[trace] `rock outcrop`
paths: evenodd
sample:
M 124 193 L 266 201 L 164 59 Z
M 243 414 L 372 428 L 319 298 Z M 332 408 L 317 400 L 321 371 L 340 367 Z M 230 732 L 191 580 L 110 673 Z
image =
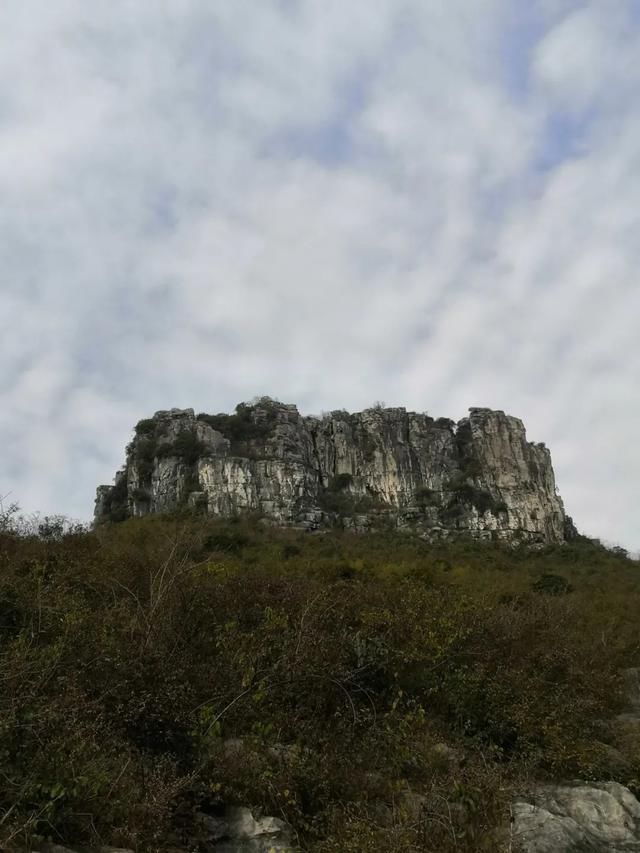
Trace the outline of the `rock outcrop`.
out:
M 513 805 L 513 837 L 518 849 L 526 853 L 576 853 L 582 851 L 593 853 L 627 853 L 640 850 L 640 803 L 626 787 L 614 782 L 587 785 L 581 784 L 558 786 L 541 786 L 534 795 Z
M 353 414 L 338 410 L 321 417 L 303 417 L 295 407 L 264 398 L 253 404 L 240 404 L 233 415 L 195 415 L 193 409 L 162 411 L 138 424 L 122 470 L 117 473 L 114 486 L 99 486 L 96 503 L 96 520 L 116 519 L 170 511 L 189 506 L 223 517 L 252 512 L 280 524 L 312 529 L 337 523 L 362 531 L 377 526 L 415 529 L 429 540 L 465 533 L 480 538 L 556 544 L 575 532 L 556 489 L 550 453 L 544 445 L 527 442 L 523 422 L 500 411 L 474 407 L 460 423 L 398 408 L 377 407 Z
M 627 853 L 640 850 L 640 803 L 628 788 L 616 782 L 578 782 L 559 784 L 540 784 L 516 800 L 512 805 L 511 844 L 510 848 L 527 853 Z M 640 668 L 627 668 L 622 673 L 628 712 L 611 720 L 612 730 L 622 736 L 628 727 L 636 731 L 640 721 Z M 626 754 L 630 759 L 638 747 L 635 733 L 629 749 L 624 749 L 624 743 L 618 740 L 623 752 L 611 747 L 611 756 L 619 762 L 624 775 L 629 779 L 629 767 L 626 763 Z
M 207 816 L 205 823 L 207 834 L 212 845 L 211 849 L 217 853 L 293 853 L 291 826 L 276 817 L 264 817 L 256 818 L 248 808 L 236 807 L 228 809 L 224 818 L 220 819 Z

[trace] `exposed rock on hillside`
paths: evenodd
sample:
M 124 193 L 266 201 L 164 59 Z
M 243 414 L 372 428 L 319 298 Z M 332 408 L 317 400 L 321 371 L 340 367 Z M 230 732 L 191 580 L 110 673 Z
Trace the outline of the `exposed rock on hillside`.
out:
M 116 476 L 115 485 L 98 487 L 95 518 L 116 520 L 192 506 L 221 517 L 254 512 L 278 523 L 312 529 L 338 522 L 358 530 L 382 525 L 416 529 L 431 540 L 465 532 L 477 537 L 536 542 L 561 542 L 575 531 L 556 490 L 550 454 L 544 445 L 527 442 L 523 422 L 500 411 L 474 407 L 460 423 L 398 408 L 374 408 L 352 414 L 339 410 L 319 418 L 301 416 L 296 407 L 264 398 L 254 404 L 239 404 L 234 415 L 195 415 L 193 409 L 162 411 L 138 424 L 123 468 Z
M 614 782 L 589 785 L 581 784 L 562 786 L 542 786 L 528 802 L 515 802 L 513 809 L 514 825 L 514 838 L 524 853 L 571 853 L 581 851 L 596 853 L 622 853 L 626 851 L 640 851 L 640 804 L 627 788 Z

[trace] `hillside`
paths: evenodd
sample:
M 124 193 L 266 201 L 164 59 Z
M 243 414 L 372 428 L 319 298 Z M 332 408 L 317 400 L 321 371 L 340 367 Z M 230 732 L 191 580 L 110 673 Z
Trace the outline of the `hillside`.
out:
M 7 518 L 0 539 L 0 730 L 0 846 L 44 850 L 42 838 L 73 846 L 117 845 L 138 851 L 268 850 L 215 840 L 216 820 L 234 805 L 279 818 L 291 827 L 291 846 L 312 853 L 517 851 L 508 829 L 514 802 L 536 783 L 576 780 L 620 783 L 639 793 L 640 741 L 634 717 L 625 721 L 624 671 L 639 664 L 640 564 L 583 538 L 534 550 L 466 539 L 431 544 L 409 533 L 330 530 L 316 534 L 275 528 L 253 519 L 227 521 L 186 513 L 132 519 L 86 531 L 48 522 L 38 529 L 15 529 Z

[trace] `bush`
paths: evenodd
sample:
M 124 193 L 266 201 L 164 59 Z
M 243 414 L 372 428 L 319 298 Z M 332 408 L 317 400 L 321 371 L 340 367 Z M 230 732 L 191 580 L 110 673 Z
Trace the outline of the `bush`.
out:
M 218 551 L 230 553 L 240 553 L 245 546 L 249 544 L 250 540 L 249 536 L 242 531 L 230 530 L 220 530 L 207 536 L 204 542 L 204 547 L 205 551 Z
M 489 511 L 495 514 L 506 510 L 506 506 L 503 501 L 497 502 L 489 492 L 469 482 L 467 474 L 461 471 L 449 480 L 448 489 L 454 493 L 449 503 L 448 509 L 450 514 L 463 514 L 463 508 L 461 504 L 473 505 L 481 515 Z
M 147 488 L 139 487 L 134 489 L 132 495 L 133 499 L 138 502 L 147 503 L 151 502 L 152 497 L 151 493 Z
M 425 486 L 421 486 L 416 489 L 414 493 L 414 498 L 417 504 L 422 507 L 437 506 L 439 505 L 439 493 Z
M 353 476 L 349 473 L 341 473 L 334 476 L 331 480 L 328 487 L 331 492 L 339 492 L 347 489 L 353 484 Z
M 158 451 L 157 441 L 154 437 L 143 434 L 135 441 L 132 451 L 135 455 L 140 481 L 144 483 L 150 483 L 156 456 Z
M 554 574 L 545 574 L 532 584 L 532 591 L 552 595 L 563 595 L 567 594 L 573 590 L 572 586 L 564 577 Z
M 154 436 L 157 429 L 157 421 L 152 418 L 140 420 L 136 425 L 134 433 L 138 436 Z
M 435 424 L 438 428 L 445 429 L 450 431 L 453 430 L 456 425 L 455 421 L 449 418 L 444 417 L 440 417 L 435 420 Z
M 199 439 L 195 430 L 189 429 L 183 429 L 178 434 L 173 442 L 163 444 L 158 447 L 156 453 L 158 458 L 173 456 L 179 457 L 186 465 L 195 465 L 200 458 L 207 453 L 207 445 Z
M 274 401 L 264 398 L 256 404 L 239 404 L 232 415 L 222 413 L 215 415 L 211 415 L 203 413 L 198 414 L 197 419 L 207 424 L 217 431 L 221 433 L 230 441 L 232 455 L 243 455 L 250 451 L 249 445 L 253 442 L 264 442 L 272 433 L 278 417 Z M 259 418 L 257 411 L 258 407 L 260 414 Z
M 105 516 L 109 521 L 116 522 L 124 521 L 128 515 L 128 488 L 126 471 L 121 471 L 116 474 L 114 485 L 105 496 L 104 505 Z

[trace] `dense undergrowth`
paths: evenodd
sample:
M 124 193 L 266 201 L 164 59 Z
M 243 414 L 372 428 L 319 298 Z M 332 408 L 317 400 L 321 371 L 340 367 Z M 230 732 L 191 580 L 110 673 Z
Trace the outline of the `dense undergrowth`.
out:
M 640 767 L 637 745 L 616 743 L 606 721 L 621 710 L 620 669 L 640 663 L 640 564 L 586 541 L 536 552 L 469 543 L 430 546 L 413 537 L 387 534 L 360 536 L 335 531 L 314 535 L 278 530 L 250 521 L 224 523 L 188 517 L 153 517 L 81 532 L 54 526 L 37 534 L 8 530 L 0 534 L 0 846 L 28 847 L 34 833 L 62 842 L 119 844 L 143 851 L 198 848 L 197 814 L 237 802 L 289 820 L 302 849 L 319 853 L 374 851 L 475 851 L 500 849 L 496 828 L 507 826 L 511 793 L 534 778 L 615 778 L 637 790 Z

